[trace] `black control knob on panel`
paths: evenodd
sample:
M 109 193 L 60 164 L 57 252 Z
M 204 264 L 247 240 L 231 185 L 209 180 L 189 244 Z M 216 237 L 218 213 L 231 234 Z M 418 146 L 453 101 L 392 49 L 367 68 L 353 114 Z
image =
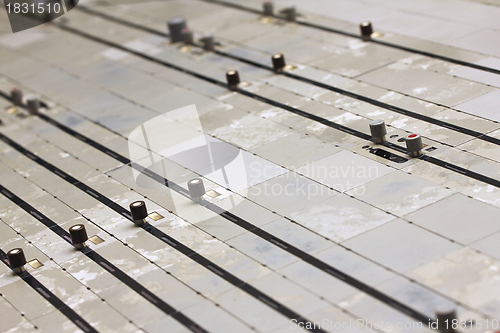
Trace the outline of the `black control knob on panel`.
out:
M 16 87 L 11 90 L 11 99 L 14 104 L 15 105 L 19 106 L 23 104 L 23 92 L 17 87 Z
M 167 24 L 170 36 L 170 39 L 172 43 L 183 41 L 183 37 L 182 32 L 187 26 L 185 17 L 174 17 L 174 18 L 169 19 Z
M 273 16 L 274 7 L 272 1 L 267 0 L 263 2 L 263 14 L 266 16 Z
M 292 22 L 296 20 L 297 15 L 296 8 L 293 6 L 285 8 L 280 12 L 283 14 L 284 14 L 286 20 Z
M 361 35 L 363 39 L 368 40 L 370 39 L 373 32 L 373 30 L 372 23 L 368 21 L 363 21 L 365 22 L 360 23 L 360 29 Z
M 213 35 L 204 35 L 200 40 L 201 44 L 202 43 L 204 50 L 209 51 L 213 51 L 215 48 L 215 41 Z
M 82 224 L 76 224 L 78 225 L 73 225 L 69 230 L 71 239 L 73 243 L 77 249 L 82 249 L 86 246 L 85 243 L 88 239 L 88 236 L 84 225 Z
M 229 90 L 236 90 L 238 85 L 240 82 L 239 74 L 238 71 L 233 70 L 226 72 L 226 78 Z
M 27 100 L 27 108 L 31 114 L 36 114 L 39 112 L 40 106 L 40 100 L 37 98 L 31 98 Z
M 273 68 L 276 73 L 282 73 L 286 65 L 285 58 L 283 54 L 279 53 L 280 54 L 275 54 L 272 56 L 272 60 Z
M 448 333 L 453 333 L 457 331 L 453 328 L 453 323 L 457 320 L 457 316 L 455 308 L 452 306 L 443 306 L 436 310 L 437 327 L 439 331 L 439 332 Z
M 147 209 L 146 205 L 144 201 L 135 201 L 129 205 L 130 210 L 132 217 L 132 218 L 138 226 L 143 226 L 146 222 L 145 220 L 148 215 Z
M 181 33 L 182 33 L 182 37 L 185 44 L 188 45 L 193 45 L 194 43 L 194 37 L 193 32 L 192 30 L 188 28 L 184 28 Z
M 11 250 L 7 253 L 7 254 L 10 267 L 11 267 L 16 274 L 19 274 L 25 271 L 24 266 L 27 263 L 26 258 L 24 252 L 22 248 L 16 248 Z

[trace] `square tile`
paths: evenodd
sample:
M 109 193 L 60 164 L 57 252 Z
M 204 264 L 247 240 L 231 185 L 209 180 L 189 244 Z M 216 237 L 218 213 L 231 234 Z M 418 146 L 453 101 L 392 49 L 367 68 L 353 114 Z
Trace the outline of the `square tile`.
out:
M 270 267 L 272 269 L 278 269 L 298 260 L 300 260 L 299 258 L 284 250 L 278 246 L 251 233 L 247 232 L 245 234 L 229 239 L 226 243 L 255 260 L 266 266 Z
M 215 298 L 214 301 L 230 311 L 244 322 L 262 332 L 273 332 L 278 327 L 287 323 L 289 319 L 272 309 L 264 303 L 241 290 L 235 288 Z
M 252 187 L 247 192 L 246 197 L 254 202 L 282 215 L 289 216 L 293 213 L 313 203 L 322 201 L 336 194 L 337 192 L 293 172 L 289 172 Z
M 458 193 L 404 216 L 406 219 L 431 231 L 462 244 L 468 245 L 500 230 L 500 223 L 497 222 L 497 217 L 500 212 L 499 208 L 490 205 Z M 478 212 L 481 212 L 481 217 L 477 218 Z
M 471 244 L 470 243 L 470 247 L 477 250 L 498 260 L 500 260 L 500 242 L 499 244 L 500 237 L 500 233 L 496 232 L 489 235 Z
M 301 133 L 293 133 L 282 138 L 275 140 L 253 149 L 251 150 L 258 155 L 277 164 L 293 170 L 306 164 L 311 163 L 340 151 L 340 149 L 331 144 L 310 136 L 307 136 Z
M 277 238 L 277 241 L 284 241 L 304 252 L 312 255 L 327 248 L 332 247 L 334 244 L 321 236 L 305 228 L 301 225 L 284 218 L 282 218 L 262 226 L 261 229 L 269 233 Z
M 463 103 L 456 105 L 457 109 L 473 115 L 499 122 L 500 118 L 493 105 L 499 100 L 500 96 L 500 90 L 496 89 L 492 91 L 475 98 L 467 101 Z
M 208 301 L 203 301 L 184 310 L 183 313 L 200 325 L 210 331 L 218 332 L 235 330 L 238 332 L 245 332 L 249 333 L 254 331 L 249 327 L 219 307 Z
M 298 173 L 303 175 L 329 187 L 341 192 L 347 191 L 395 171 L 395 169 L 386 166 L 349 151 L 342 151 L 328 157 L 306 165 L 297 169 Z
M 341 246 L 336 246 L 317 253 L 315 257 L 338 270 L 355 279 L 368 285 L 375 285 L 389 279 L 395 275 L 395 273 L 388 270 L 382 264 L 373 261 L 356 252 Z
M 347 247 L 398 272 L 406 272 L 420 266 L 437 259 L 451 252 L 458 250 L 459 246 L 445 239 L 402 220 L 395 220 L 342 243 Z
M 250 284 L 270 297 L 286 306 L 292 310 L 297 312 L 307 317 L 307 315 L 327 306 L 332 306 L 321 299 L 316 295 L 315 295 L 276 273 L 272 273 L 248 283 Z
M 499 261 L 495 260 L 490 257 L 468 248 L 461 248 L 449 253 L 443 257 L 427 263 L 408 272 L 407 275 L 429 287 L 451 298 L 475 308 L 485 305 L 493 301 L 497 301 L 500 290 L 495 282 L 499 275 Z
M 279 272 L 285 276 L 289 280 L 294 282 L 317 295 L 331 302 L 336 303 L 341 300 L 354 295 L 359 291 L 347 283 L 309 264 L 302 261 L 298 261 L 279 270 Z M 330 286 L 327 288 L 324 286 Z
M 347 194 L 352 195 L 361 200 L 398 216 L 400 216 L 417 210 L 423 207 L 453 194 L 453 191 L 417 177 L 400 171 L 396 171 L 365 184 L 364 185 L 347 192 Z

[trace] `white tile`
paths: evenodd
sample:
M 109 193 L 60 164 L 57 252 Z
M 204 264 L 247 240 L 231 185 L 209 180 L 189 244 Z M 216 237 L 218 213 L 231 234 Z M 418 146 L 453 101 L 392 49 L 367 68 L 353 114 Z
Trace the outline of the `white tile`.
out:
M 358 235 L 394 219 L 394 216 L 361 201 L 350 197 L 346 195 L 338 195 L 307 207 L 297 212 L 292 213 L 290 217 L 299 224 L 319 234 L 336 242 L 340 242 Z
M 453 191 L 439 186 L 435 184 L 412 175 L 400 171 L 396 171 L 384 176 L 383 176 L 360 187 L 347 192 L 347 194 L 352 195 L 363 201 L 399 216 L 409 213 L 453 194 Z
M 385 331 L 393 333 L 398 332 L 410 332 L 429 333 L 433 330 L 428 329 L 426 323 L 419 322 L 399 311 L 364 293 L 359 293 L 348 299 L 344 300 L 341 304 L 345 309 L 357 317 L 361 318 L 359 322 L 355 320 L 355 324 L 359 324 L 360 328 L 373 330 L 383 328 Z M 402 328 L 397 327 L 399 323 Z
M 443 74 L 420 69 L 414 69 L 409 65 L 398 62 L 369 73 L 360 77 L 360 80 L 377 85 L 418 98 L 437 103 L 452 106 L 480 96 L 494 90 L 494 88 L 467 80 Z M 410 76 L 412 80 L 406 79 Z
M 497 74 L 488 72 L 473 68 L 463 66 L 452 70 L 448 72 L 448 74 L 456 76 L 478 82 L 491 85 L 493 86 L 500 87 L 500 80 Z M 497 69 L 500 68 L 500 59 L 494 57 L 490 57 L 479 61 L 474 64 Z
M 305 316 L 329 305 L 329 304 L 322 300 L 317 296 L 302 288 L 290 281 L 275 273 L 271 273 L 257 280 L 249 282 L 250 284 L 266 294 L 270 297 L 288 307 L 292 310 L 300 313 Z
M 137 332 L 137 326 L 132 323 L 125 317 L 109 311 L 110 306 L 97 297 L 96 299 L 76 305 L 73 309 L 75 312 L 80 313 L 87 322 L 94 324 L 94 328 L 99 331 L 106 331 L 119 330 L 122 332 Z
M 313 254 L 333 246 L 332 242 L 327 240 L 320 235 L 316 234 L 296 223 L 284 218 L 282 218 L 262 226 L 261 229 L 301 250 L 306 253 Z
M 316 258 L 321 260 L 333 267 L 341 271 L 347 275 L 368 285 L 374 285 L 389 279 L 394 276 L 395 273 L 391 272 L 378 262 L 374 262 L 359 254 L 351 250 L 349 250 L 341 246 L 335 246 L 316 254 Z
M 430 262 L 460 248 L 459 246 L 445 239 L 402 220 L 396 220 L 381 226 L 349 240 L 342 242 L 345 246 L 398 272 L 405 272 Z
M 166 314 L 134 290 L 123 284 L 121 284 L 110 288 L 100 293 L 100 297 L 105 300 L 105 302 L 118 311 L 126 318 L 139 326 L 143 326 L 167 315 Z
M 340 149 L 329 143 L 323 142 L 318 139 L 298 133 L 294 133 L 286 136 L 253 149 L 254 153 L 275 163 L 290 169 L 295 169 L 305 164 L 309 164 L 339 151 Z
M 406 219 L 412 222 L 438 234 L 463 244 L 468 245 L 476 241 L 500 230 L 500 225 L 497 220 L 500 209 L 458 193 L 453 195 L 405 216 Z M 478 212 L 481 212 L 481 218 L 477 217 Z
M 320 183 L 332 188 L 338 191 L 343 192 L 347 191 L 395 171 L 395 169 L 386 166 L 349 151 L 342 151 L 322 159 L 308 164 L 298 169 L 297 172 Z
M 0 287 L 0 291 L 5 298 L 9 300 L 12 305 L 21 311 L 28 320 L 31 320 L 51 312 L 57 311 L 55 307 L 46 300 L 36 291 L 24 281 L 17 278 L 15 282 Z M 19 297 L 19 295 L 23 295 L 25 297 Z
M 373 329 L 369 328 L 361 322 L 357 323 L 357 319 L 355 317 L 348 314 L 338 309 L 331 306 L 325 308 L 309 315 L 307 318 L 313 322 L 309 325 L 313 325 L 316 324 L 316 326 L 321 328 L 328 332 L 333 332 L 346 333 L 354 331 L 365 333 L 375 332 Z M 294 326 L 291 327 L 295 328 Z
M 500 243 L 499 241 L 500 233 L 496 232 L 475 242 L 469 245 L 470 247 L 480 251 L 485 254 L 486 254 L 500 261 Z
M 277 269 L 301 259 L 284 250 L 278 246 L 253 234 L 248 232 L 242 235 L 237 236 L 225 242 L 255 260 L 273 269 Z
M 221 308 L 208 301 L 203 301 L 184 310 L 183 313 L 194 320 L 198 324 L 210 331 L 218 332 L 235 330 L 239 332 L 254 332 L 246 325 L 226 312 Z
M 491 41 L 499 38 L 500 32 L 497 30 L 485 28 L 483 29 L 477 30 L 460 38 L 451 41 L 451 45 L 455 46 L 473 50 L 477 52 L 486 54 L 494 56 L 498 56 L 500 50 L 495 43 L 491 43 Z
M 495 90 L 483 95 L 460 104 L 456 105 L 456 108 L 470 114 L 477 116 L 495 121 L 500 121 L 497 110 L 495 107 L 496 104 L 500 98 L 500 90 Z
M 336 194 L 337 193 L 324 186 L 323 186 L 293 172 L 289 172 L 250 188 L 246 195 L 247 198 L 267 208 L 280 214 L 288 216 L 297 211 L 312 203 L 324 200 Z
M 2 307 L 3 311 L 2 316 L 2 321 L 0 325 L 0 329 L 3 331 L 9 331 L 17 326 L 21 326 L 27 321 L 22 317 L 20 312 L 15 308 L 4 298 L 0 298 L 0 303 Z
M 469 306 L 476 308 L 491 302 L 497 302 L 500 291 L 495 282 L 499 275 L 498 271 L 500 263 L 490 257 L 468 248 L 463 248 L 449 253 L 445 256 L 414 269 L 407 274 L 414 279 L 440 292 L 449 297 Z M 498 316 L 498 312 L 490 315 Z
M 358 290 L 347 283 L 307 263 L 300 261 L 287 266 L 278 271 L 286 277 L 286 278 L 302 286 L 317 295 L 322 297 L 327 300 L 335 303 L 345 298 L 352 296 L 358 292 Z M 328 289 L 324 287 L 328 285 Z
M 224 308 L 228 309 L 234 315 L 235 315 L 250 326 L 254 327 L 261 332 L 273 332 L 278 327 L 287 323 L 289 319 L 271 308 L 264 303 L 260 301 L 239 289 L 233 289 L 213 299 Z

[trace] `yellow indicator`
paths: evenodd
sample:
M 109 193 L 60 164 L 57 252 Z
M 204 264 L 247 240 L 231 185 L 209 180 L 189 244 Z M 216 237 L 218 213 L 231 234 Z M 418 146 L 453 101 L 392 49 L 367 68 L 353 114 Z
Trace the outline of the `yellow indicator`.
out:
M 37 259 L 35 259 L 28 262 L 28 263 L 32 268 L 36 269 L 41 267 L 44 265 Z
M 89 238 L 90 243 L 91 242 L 96 245 L 97 245 L 104 242 L 104 240 L 98 236 L 96 235 L 95 235 Z
M 206 192 L 207 195 L 213 198 L 215 198 L 221 195 L 221 194 L 213 190 L 210 190 Z
M 148 217 L 155 221 L 157 221 L 164 218 L 163 216 L 156 212 L 153 212 L 149 214 Z

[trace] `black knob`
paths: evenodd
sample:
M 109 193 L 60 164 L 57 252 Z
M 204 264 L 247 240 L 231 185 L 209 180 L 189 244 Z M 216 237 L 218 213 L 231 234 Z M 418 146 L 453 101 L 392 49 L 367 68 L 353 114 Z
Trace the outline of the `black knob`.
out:
M 360 26 L 361 36 L 365 39 L 369 39 L 373 31 L 372 23 L 368 21 L 365 21 L 360 24 Z
M 20 90 L 20 89 L 16 87 L 11 90 L 11 99 L 14 104 L 19 106 L 23 104 L 22 100 L 23 96 L 22 90 Z
M 76 224 L 78 225 L 73 225 L 69 230 L 71 239 L 74 245 L 82 245 L 88 240 L 88 236 L 84 225 L 82 224 Z
M 281 73 L 286 65 L 285 59 L 283 54 L 276 54 L 272 56 L 272 62 L 274 71 L 278 73 Z
M 148 215 L 146 205 L 144 201 L 135 201 L 129 205 L 130 210 L 133 220 L 137 221 L 141 221 L 145 219 Z
M 188 28 L 184 28 L 182 31 L 182 35 L 184 43 L 187 45 L 193 45 L 194 43 L 194 37 L 193 32 L 192 30 Z
M 206 35 L 201 38 L 200 37 L 200 42 L 202 43 L 204 50 L 209 51 L 213 51 L 215 47 L 215 40 L 213 35 L 209 34 L 210 35 Z
M 280 12 L 284 14 L 286 20 L 289 21 L 295 21 L 297 16 L 296 8 L 293 6 L 285 8 Z
M 170 39 L 172 43 L 183 41 L 183 39 L 182 30 L 187 27 L 186 23 L 186 19 L 183 17 L 176 17 L 171 19 L 170 19 L 167 24 L 169 29 Z
M 268 16 L 272 16 L 273 14 L 274 7 L 272 1 L 268 0 L 265 0 L 263 4 L 263 11 L 264 15 Z
M 239 74 L 237 71 L 233 70 L 226 72 L 226 76 L 228 87 L 228 88 L 232 90 L 236 90 L 237 86 L 240 82 Z
M 24 252 L 22 248 L 17 248 L 10 250 L 7 254 L 9 263 L 11 268 L 15 270 L 21 268 L 27 263 Z
M 452 322 L 457 320 L 457 316 L 455 308 L 451 305 L 447 305 L 449 306 L 442 306 L 436 310 L 437 323 L 437 327 L 440 332 L 447 333 L 453 333 L 457 331 L 453 328 Z
M 27 100 L 27 108 L 31 114 L 35 114 L 39 112 L 40 104 L 40 100 L 37 98 L 31 98 Z

